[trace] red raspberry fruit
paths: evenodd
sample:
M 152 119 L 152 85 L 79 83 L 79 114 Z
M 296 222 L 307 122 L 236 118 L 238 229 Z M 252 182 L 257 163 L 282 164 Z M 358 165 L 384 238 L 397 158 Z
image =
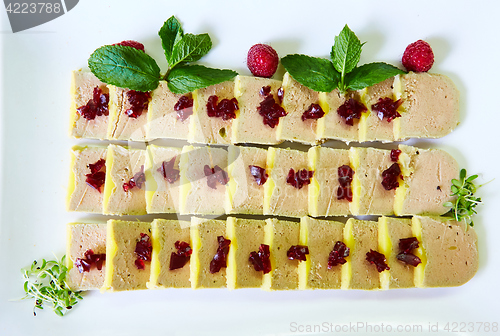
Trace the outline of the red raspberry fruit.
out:
M 273 76 L 277 69 L 279 62 L 279 58 L 277 53 L 271 46 L 263 44 L 255 44 L 249 49 L 247 57 L 247 65 L 249 69 L 254 76 L 261 77 L 269 78 Z
M 115 45 L 128 46 L 142 51 L 145 52 L 145 48 L 143 44 L 139 42 L 132 40 L 127 40 L 119 43 L 113 44 Z
M 423 40 L 419 40 L 415 42 L 408 45 L 403 55 L 402 60 L 403 65 L 408 71 L 423 72 L 427 72 L 432 66 L 434 62 L 434 55 L 432 50 L 429 44 Z

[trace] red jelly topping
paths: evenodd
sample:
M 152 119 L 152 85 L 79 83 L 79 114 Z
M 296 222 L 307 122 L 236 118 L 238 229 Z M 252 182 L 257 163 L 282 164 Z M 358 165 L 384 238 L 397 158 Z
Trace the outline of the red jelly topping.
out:
M 349 256 L 350 252 L 350 249 L 343 242 L 339 241 L 338 240 L 335 244 L 333 249 L 330 253 L 328 259 L 328 267 L 326 268 L 330 269 L 338 265 L 341 265 L 346 263 L 346 259 L 345 258 Z
M 253 165 L 249 165 L 250 173 L 255 179 L 255 180 L 258 185 L 262 185 L 266 183 L 268 176 L 265 169 L 258 166 Z
M 119 43 L 113 44 L 116 45 L 128 46 L 142 51 L 145 52 L 145 48 L 143 44 L 139 42 L 132 40 L 127 40 Z
M 287 252 L 287 256 L 289 260 L 293 260 L 306 261 L 306 257 L 309 253 L 308 247 L 303 245 L 294 245 L 290 247 L 290 248 Z
M 385 189 L 388 190 L 396 189 L 399 185 L 398 179 L 401 175 L 401 171 L 399 166 L 396 162 L 383 172 L 382 173 L 382 184 Z
M 187 118 L 193 114 L 193 99 L 187 96 L 184 95 L 179 98 L 178 102 L 174 105 L 174 110 L 177 111 L 177 118 L 181 121 L 185 121 Z
M 96 118 L 96 116 L 103 116 L 101 115 L 107 116 L 109 113 L 108 108 L 109 98 L 109 94 L 104 94 L 99 87 L 95 87 L 93 91 L 93 98 L 88 101 L 86 105 L 77 108 L 77 112 L 83 117 L 88 120 L 92 120 Z
M 85 175 L 86 177 L 86 183 L 93 188 L 100 192 L 101 192 L 101 187 L 104 185 L 105 181 L 105 159 L 101 159 L 99 160 L 93 164 L 89 164 L 88 167 L 89 168 L 91 172 L 90 173 Z
M 363 112 L 367 111 L 367 108 L 361 103 L 352 98 L 351 98 L 345 102 L 337 110 L 338 115 L 345 120 L 346 125 L 354 126 L 354 119 L 360 119 Z
M 144 261 L 151 261 L 152 247 L 152 246 L 149 235 L 142 233 L 140 235 L 140 239 L 137 241 L 135 249 L 135 253 L 137 257 L 135 263 L 138 269 L 142 269 L 143 270 L 145 268 Z
M 419 243 L 416 237 L 411 237 L 409 238 L 400 239 L 399 244 L 400 253 L 395 257 L 399 260 L 405 263 L 415 267 L 421 263 L 421 259 L 412 253 L 411 253 L 413 249 L 419 248 Z
M 217 188 L 217 183 L 218 181 L 221 185 L 225 185 L 229 182 L 229 178 L 226 172 L 221 168 L 217 165 L 213 168 L 211 168 L 207 165 L 205 165 L 204 168 L 204 173 L 207 178 L 207 184 L 210 188 L 215 189 Z
M 269 95 L 271 91 L 271 86 L 264 86 L 264 88 L 263 86 L 259 92 L 260 95 L 264 96 L 264 97 Z
M 401 99 L 394 101 L 388 97 L 383 98 L 379 98 L 378 102 L 370 107 L 374 111 L 376 111 L 378 116 L 381 121 L 384 118 L 386 118 L 387 122 L 390 122 L 396 118 L 402 116 L 397 112 L 397 108 L 403 103 Z
M 411 253 L 400 253 L 395 257 L 399 260 L 405 263 L 415 267 L 419 264 L 421 263 L 421 259 L 413 254 Z
M 349 165 L 344 165 L 338 168 L 338 176 L 339 186 L 337 190 L 337 199 L 340 200 L 345 199 L 350 202 L 352 202 L 352 194 L 351 183 L 353 179 L 354 171 Z
M 396 149 L 392 149 L 390 153 L 390 157 L 392 162 L 397 162 L 401 153 L 401 150 Z
M 310 183 L 310 179 L 313 177 L 314 171 L 309 171 L 305 169 L 300 170 L 295 173 L 294 169 L 290 169 L 286 180 L 287 183 L 298 189 L 300 189 L 305 185 L 311 184 Z
M 272 128 L 276 127 L 279 123 L 279 118 L 286 116 L 287 114 L 283 108 L 276 102 L 273 96 L 270 92 L 270 87 L 263 87 L 260 92 L 261 96 L 262 95 L 266 94 L 264 99 L 257 108 L 257 110 L 262 117 L 264 124 Z M 278 99 L 279 97 L 279 89 L 278 91 Z M 269 90 L 266 89 L 269 88 Z
M 179 269 L 185 266 L 185 265 L 189 260 L 192 253 L 192 250 L 188 242 L 175 241 L 175 247 L 177 250 L 177 252 L 172 252 L 170 261 L 169 270 L 172 270 Z
M 77 258 L 74 264 L 77 268 L 79 272 L 79 273 L 88 272 L 90 271 L 93 265 L 95 265 L 98 270 L 102 270 L 103 263 L 106 259 L 106 254 L 94 254 L 93 250 L 92 249 L 88 249 L 84 254 L 84 258 Z
M 238 102 L 236 98 L 232 98 L 231 100 L 227 99 L 222 99 L 218 104 L 218 97 L 215 95 L 213 95 L 208 98 L 207 107 L 207 113 L 209 117 L 216 117 L 221 118 L 224 120 L 236 119 L 236 112 L 239 108 L 238 106 Z
M 227 239 L 226 240 L 223 236 L 219 236 L 217 237 L 218 243 L 218 248 L 216 253 L 210 264 L 210 273 L 214 274 L 220 271 L 220 269 L 227 266 L 227 254 L 228 254 L 231 241 Z
M 312 119 L 315 120 L 323 117 L 325 114 L 320 105 L 318 104 L 311 104 L 309 108 L 303 113 L 301 117 L 302 121 L 304 121 L 308 119 Z
M 135 174 L 129 181 L 129 182 L 123 184 L 123 189 L 125 192 L 129 192 L 128 191 L 136 186 L 140 189 L 142 189 L 142 185 L 144 184 L 146 180 L 144 170 L 144 165 L 142 165 L 140 171 Z
M 270 250 L 269 245 L 263 244 L 262 243 L 259 247 L 259 251 L 258 252 L 254 251 L 250 253 L 249 260 L 252 264 L 253 265 L 255 270 L 258 271 L 262 271 L 264 275 L 265 274 L 269 273 L 271 270 L 270 254 Z
M 378 272 L 381 272 L 385 270 L 389 270 L 390 269 L 386 263 L 386 259 L 384 255 L 378 252 L 371 249 L 369 250 L 371 251 L 366 253 L 366 260 L 370 262 L 371 264 L 375 264 L 376 267 Z
M 175 163 L 176 159 L 175 155 L 171 160 L 167 161 L 163 161 L 159 168 L 156 170 L 161 173 L 165 180 L 166 180 L 171 184 L 178 180 L 180 175 L 180 171 L 179 170 L 174 168 Z
M 149 92 L 144 92 L 129 90 L 127 93 L 128 100 L 131 106 L 130 108 L 125 111 L 125 114 L 132 118 L 138 118 L 145 111 L 147 111 L 148 107 L 149 100 L 151 96 Z
M 280 87 L 277 92 L 277 94 L 278 100 L 281 105 L 282 101 L 283 103 L 284 91 L 283 87 Z

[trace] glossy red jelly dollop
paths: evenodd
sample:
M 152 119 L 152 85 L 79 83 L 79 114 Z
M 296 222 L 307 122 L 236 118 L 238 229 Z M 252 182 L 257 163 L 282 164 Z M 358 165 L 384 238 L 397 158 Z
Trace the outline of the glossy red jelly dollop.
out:
M 74 264 L 77 268 L 80 274 L 81 273 L 86 272 L 90 272 L 91 268 L 95 265 L 95 266 L 98 270 L 102 270 L 102 268 L 103 264 L 106 259 L 106 254 L 95 254 L 92 249 L 88 249 L 84 254 L 84 258 L 77 258 Z
M 180 170 L 174 168 L 176 159 L 176 155 L 174 157 L 167 162 L 168 161 L 163 161 L 157 171 L 161 173 L 165 180 L 166 180 L 171 184 L 175 182 L 179 179 L 180 175 Z
M 106 173 L 105 172 L 105 159 L 101 159 L 92 164 L 89 164 L 88 167 L 89 168 L 91 172 L 90 173 L 85 175 L 86 176 L 86 180 L 85 180 L 87 184 L 101 193 L 102 192 L 101 187 L 104 186 Z
M 260 271 L 262 271 L 264 275 L 265 274 L 269 273 L 271 270 L 270 253 L 270 249 L 269 245 L 263 244 L 262 243 L 259 247 L 259 251 L 255 251 L 251 252 L 249 258 L 249 262 L 253 265 L 255 270 L 259 272 Z
M 389 190 L 395 189 L 400 186 L 398 180 L 401 175 L 401 171 L 399 166 L 398 163 L 393 163 L 389 168 L 382 172 L 382 184 L 385 189 Z
M 194 100 L 186 95 L 182 95 L 179 99 L 175 105 L 174 104 L 174 109 L 177 113 L 177 117 L 180 121 L 184 121 L 190 117 L 193 113 L 193 108 Z
M 135 262 L 136 267 L 139 269 L 144 270 L 145 266 L 144 262 L 147 261 L 151 261 L 152 247 L 152 243 L 151 243 L 149 235 L 144 233 L 140 233 L 140 237 L 136 243 L 135 252 L 137 258 Z
M 139 42 L 132 40 L 126 40 L 119 43 L 113 44 L 116 45 L 128 46 L 144 52 L 145 52 L 145 48 L 143 44 Z
M 266 183 L 268 176 L 267 172 L 266 174 L 266 169 L 255 165 L 249 165 L 250 174 L 253 176 L 257 184 L 260 186 Z
M 281 105 L 275 101 L 273 94 L 271 93 L 270 86 L 264 87 L 260 90 L 260 94 L 264 97 L 257 108 L 259 115 L 263 117 L 263 123 L 271 128 L 275 128 L 279 123 L 279 118 L 286 116 L 287 114 Z M 279 89 L 278 91 L 278 98 L 279 96 Z
M 189 244 L 189 243 L 181 241 L 176 241 L 174 246 L 177 250 L 177 252 L 172 252 L 171 255 L 169 267 L 169 270 L 173 270 L 183 268 L 187 263 L 190 259 L 190 255 L 192 254 L 192 250 Z
M 352 98 L 344 102 L 337 110 L 338 115 L 344 120 L 347 125 L 353 126 L 355 119 L 360 119 L 362 113 L 367 111 L 367 108 L 361 103 Z
M 400 239 L 399 243 L 399 247 L 400 253 L 395 257 L 399 260 L 405 263 L 415 267 L 421 263 L 421 259 L 412 253 L 413 250 L 419 247 L 419 243 L 416 237 L 411 237 L 407 238 Z
M 388 265 L 386 264 L 386 260 L 385 256 L 381 253 L 378 252 L 371 249 L 369 250 L 371 251 L 366 253 L 366 260 L 372 264 L 376 266 L 378 272 L 381 272 L 385 270 L 389 270 L 390 269 Z
M 384 98 L 379 98 L 378 102 L 372 105 L 371 109 L 376 112 L 380 120 L 386 119 L 388 123 L 396 118 L 401 116 L 397 110 L 402 103 L 402 100 L 400 99 L 393 101 L 392 98 L 386 97 Z
M 337 241 L 334 246 L 333 250 L 330 253 L 328 259 L 328 264 L 327 268 L 330 269 L 338 265 L 341 265 L 346 263 L 346 259 L 345 258 L 349 256 L 350 252 L 350 250 L 346 245 L 346 244 L 340 241 Z
M 142 115 L 142 113 L 148 109 L 148 104 L 151 97 L 150 92 L 142 92 L 133 90 L 129 90 L 126 94 L 131 107 L 125 111 L 126 115 L 132 118 L 137 118 Z
M 129 181 L 123 184 L 123 189 L 126 193 L 127 192 L 135 187 L 137 187 L 142 190 L 142 185 L 145 183 L 146 179 L 144 171 L 144 165 L 142 165 L 140 171 L 135 174 L 134 175 Z
M 311 104 L 307 110 L 302 114 L 301 119 L 302 121 L 306 121 L 308 119 L 316 120 L 323 117 L 325 114 L 320 105 L 318 104 Z
M 352 190 L 351 185 L 353 178 L 354 174 L 354 170 L 348 165 L 343 165 L 338 168 L 338 178 L 339 186 L 337 189 L 337 199 L 340 200 L 344 199 L 348 201 L 348 202 L 352 202 Z
M 236 119 L 236 112 L 239 108 L 238 106 L 238 102 L 236 98 L 232 98 L 231 100 L 227 99 L 222 99 L 219 103 L 218 100 L 219 98 L 215 95 L 213 95 L 208 98 L 207 105 L 207 113 L 209 117 L 214 117 L 221 118 L 224 120 Z
M 397 162 L 402 151 L 398 149 L 395 149 L 391 150 L 390 154 L 390 158 L 392 162 Z
M 109 98 L 109 94 L 103 92 L 97 85 L 93 91 L 93 98 L 88 101 L 87 104 L 77 108 L 77 112 L 84 118 L 88 120 L 94 120 L 98 116 L 108 116 L 109 112 L 108 108 Z
M 287 252 L 287 257 L 289 260 L 293 260 L 306 261 L 307 259 L 306 255 L 310 254 L 309 253 L 309 250 L 307 246 L 301 245 L 292 245 Z
M 210 268 L 209 271 L 213 274 L 219 272 L 221 268 L 223 268 L 227 267 L 227 256 L 228 254 L 231 241 L 229 239 L 225 239 L 222 235 L 217 237 L 218 244 L 218 248 L 216 253 L 210 264 Z
M 304 185 L 308 185 L 310 184 L 310 180 L 313 176 L 314 175 L 314 171 L 309 171 L 306 169 L 298 170 L 296 173 L 292 167 L 289 171 L 286 181 L 289 184 L 298 189 L 301 189 Z
M 284 91 L 283 87 L 280 87 L 277 91 L 277 97 L 280 104 L 283 102 L 284 95 Z
M 218 181 L 221 185 L 225 185 L 229 182 L 229 178 L 227 173 L 221 168 L 217 165 L 212 168 L 211 169 L 208 165 L 204 165 L 204 173 L 207 178 L 207 184 L 210 188 L 215 189 L 217 189 L 217 183 Z

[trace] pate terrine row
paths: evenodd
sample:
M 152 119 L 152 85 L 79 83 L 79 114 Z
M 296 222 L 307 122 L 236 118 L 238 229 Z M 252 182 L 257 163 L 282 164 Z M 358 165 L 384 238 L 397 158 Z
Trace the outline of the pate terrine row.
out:
M 318 146 L 310 148 L 308 152 L 277 148 L 264 149 L 251 147 L 229 146 L 228 150 L 222 148 L 185 146 L 181 148 L 162 147 L 151 145 L 146 150 L 110 145 L 106 147 L 73 147 L 68 197 L 68 210 L 118 215 L 142 215 L 148 213 L 173 213 L 211 215 L 234 214 L 260 214 L 292 217 L 313 216 L 382 215 L 442 215 L 449 210 L 443 203 L 453 201 L 451 194 L 451 180 L 458 178 L 459 170 L 456 161 L 446 152 L 436 149 L 423 149 L 402 145 L 393 150 L 356 147 L 346 150 Z
M 268 290 L 303 289 L 359 289 L 368 290 L 402 288 L 460 286 L 475 276 L 478 266 L 477 237 L 473 229 L 463 223 L 441 218 L 415 216 L 411 219 L 380 217 L 378 222 L 350 219 L 345 223 L 303 217 L 300 222 L 284 221 L 271 218 L 264 220 L 243 219 L 228 217 L 227 221 L 197 218 L 186 221 L 156 219 L 152 223 L 146 222 L 109 220 L 106 224 L 91 224 L 73 223 L 68 225 L 68 283 L 73 290 L 100 289 L 104 291 L 169 288 L 260 288 Z
M 314 144 L 330 139 L 349 141 L 399 141 L 411 138 L 437 138 L 446 135 L 458 125 L 459 117 L 458 91 L 450 79 L 442 75 L 423 73 L 410 73 L 397 76 L 362 90 L 341 94 L 337 89 L 329 93 L 320 93 L 303 86 L 286 73 L 282 81 L 262 78 L 239 76 L 233 81 L 226 82 L 195 91 L 191 94 L 182 95 L 170 93 L 166 82 L 160 82 L 158 88 L 149 93 L 141 93 L 101 83 L 91 72 L 73 71 L 70 133 L 73 137 L 99 139 L 145 141 L 159 138 L 184 139 L 191 143 L 220 144 L 254 143 L 261 144 L 277 144 L 286 140 Z

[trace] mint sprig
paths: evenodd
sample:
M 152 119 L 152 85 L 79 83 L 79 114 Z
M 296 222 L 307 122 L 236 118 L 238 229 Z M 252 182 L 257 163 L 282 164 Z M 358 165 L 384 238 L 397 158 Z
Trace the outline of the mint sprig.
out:
M 179 21 L 173 15 L 164 24 L 158 33 L 160 37 L 169 69 L 162 78 L 159 67 L 153 58 L 141 51 L 127 46 L 109 45 L 98 48 L 90 57 L 88 61 L 89 67 L 92 72 L 102 82 L 120 87 L 138 91 L 152 91 L 158 86 L 161 79 L 166 80 L 169 88 L 173 93 L 182 94 L 230 80 L 238 74 L 231 70 L 222 70 L 198 66 L 193 68 L 192 63 L 199 60 L 210 51 L 212 44 L 209 34 L 185 34 Z
M 343 93 L 348 90 L 359 90 L 368 87 L 405 72 L 389 64 L 379 62 L 366 64 L 358 67 L 363 44 L 346 24 L 338 37 L 336 35 L 330 54 L 331 60 L 295 54 L 286 56 L 281 59 L 281 63 L 294 79 L 303 85 L 313 90 L 321 92 L 329 92 L 338 88 Z

